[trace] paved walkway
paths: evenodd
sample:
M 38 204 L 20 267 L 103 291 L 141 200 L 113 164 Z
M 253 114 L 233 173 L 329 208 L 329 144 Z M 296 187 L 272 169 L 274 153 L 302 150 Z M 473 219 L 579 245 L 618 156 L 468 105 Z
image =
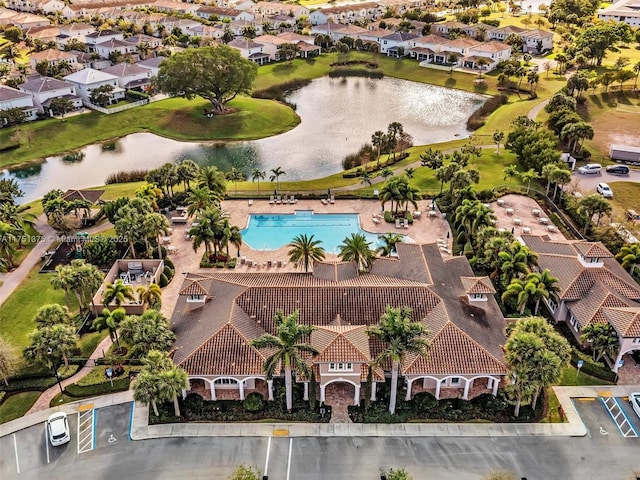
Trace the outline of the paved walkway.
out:
M 76 383 L 82 378 L 86 376 L 94 367 L 94 362 L 92 361 L 103 357 L 103 352 L 105 352 L 111 347 L 112 342 L 109 336 L 106 336 L 101 342 L 94 351 L 85 365 L 74 375 L 60 382 L 63 389 L 70 384 Z M 27 413 L 27 415 L 37 412 L 49 409 L 51 401 L 54 397 L 60 393 L 60 389 L 57 384 L 52 387 L 44 391 Z
M 601 396 L 611 396 L 622 397 L 640 389 L 640 385 L 620 386 L 601 386 L 569 387 L 553 387 L 567 419 L 565 423 L 432 423 L 376 424 L 331 423 L 327 424 L 303 423 L 203 423 L 148 425 L 149 408 L 136 403 L 133 414 L 131 436 L 133 440 L 175 437 L 267 437 L 274 436 L 274 430 L 281 434 L 284 429 L 290 437 L 317 437 L 321 436 L 354 437 L 400 437 L 404 436 L 417 437 L 457 437 L 461 436 L 482 437 L 541 436 L 557 437 L 584 436 L 588 433 L 586 428 L 572 402 L 571 398 L 593 398 Z M 89 404 L 96 408 L 125 403 L 133 402 L 133 391 L 128 391 L 93 398 L 40 411 L 0 425 L 0 437 L 5 436 L 45 421 L 52 412 L 61 411 L 71 414 L 78 412 L 80 406 Z

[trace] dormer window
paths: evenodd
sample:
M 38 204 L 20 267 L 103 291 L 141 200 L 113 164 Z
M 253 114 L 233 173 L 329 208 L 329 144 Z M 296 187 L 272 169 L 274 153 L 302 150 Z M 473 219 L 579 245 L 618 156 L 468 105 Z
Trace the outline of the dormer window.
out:
M 331 363 L 330 362 L 328 371 L 331 372 L 346 372 L 353 371 L 353 364 L 351 363 Z

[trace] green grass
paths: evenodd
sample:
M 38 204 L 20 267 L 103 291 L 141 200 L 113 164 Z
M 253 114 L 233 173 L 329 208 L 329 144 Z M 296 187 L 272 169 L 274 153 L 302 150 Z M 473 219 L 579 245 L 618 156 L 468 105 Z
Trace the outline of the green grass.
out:
M 564 367 L 559 383 L 558 384 L 562 386 L 576 386 L 607 385 L 612 383 L 589 375 L 582 372 L 578 373 L 577 369 L 574 366 Z
M 103 330 L 98 332 L 91 332 L 86 334 L 82 336 L 80 344 L 80 356 L 83 358 L 88 358 L 94 351 L 98 345 L 108 334 L 107 328 Z
M 27 391 L 28 392 L 23 392 L 12 395 L 5 400 L 0 406 L 0 424 L 5 423 L 24 416 L 27 412 L 40 396 L 41 392 Z
M 295 127 L 299 122 L 299 118 L 292 109 L 275 101 L 240 97 L 228 104 L 237 111 L 210 119 L 202 115 L 202 109 L 211 107 L 208 102 L 200 98 L 190 101 L 179 98 L 172 98 L 111 115 L 93 112 L 64 119 L 49 119 L 20 125 L 21 146 L 0 159 L 0 167 L 18 164 L 80 147 L 86 145 L 115 138 L 135 132 L 146 131 L 180 140 L 249 140 L 276 135 Z M 11 143 L 10 139 L 16 132 L 12 129 L 0 129 L 0 147 Z M 31 139 L 27 141 L 27 131 Z

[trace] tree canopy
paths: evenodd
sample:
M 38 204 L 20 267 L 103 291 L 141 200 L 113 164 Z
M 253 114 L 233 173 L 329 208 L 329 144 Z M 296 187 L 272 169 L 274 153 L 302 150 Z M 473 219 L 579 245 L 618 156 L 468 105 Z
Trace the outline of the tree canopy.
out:
M 158 83 L 163 91 L 171 95 L 192 99 L 199 96 L 211 102 L 214 113 L 224 113 L 228 111 L 226 105 L 238 95 L 244 93 L 249 94 L 257 73 L 257 65 L 249 60 L 242 57 L 238 51 L 225 45 L 220 46 L 189 49 L 171 56 L 162 62 L 158 74 Z

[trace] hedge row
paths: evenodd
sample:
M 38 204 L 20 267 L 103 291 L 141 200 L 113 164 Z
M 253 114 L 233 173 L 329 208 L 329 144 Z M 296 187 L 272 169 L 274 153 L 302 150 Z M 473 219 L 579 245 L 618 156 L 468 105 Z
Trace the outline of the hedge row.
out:
M 604 366 L 601 366 L 591 361 L 586 360 L 583 356 L 579 356 L 577 352 L 572 351 L 571 358 L 571 364 L 576 367 L 579 360 L 583 360 L 583 364 L 580 371 L 588 375 L 605 380 L 612 382 L 616 382 L 616 374 L 612 371 Z
M 66 394 L 72 397 L 83 397 L 108 394 L 110 393 L 128 390 L 130 381 L 128 374 L 127 376 L 123 376 L 113 380 L 113 388 L 110 382 L 102 383 L 94 385 L 84 386 L 80 386 L 76 384 L 68 385 L 65 389 Z
M 16 379 L 11 379 L 8 386 L 3 383 L 0 387 L 0 391 L 15 393 L 13 392 L 30 391 L 44 391 L 56 384 L 57 382 L 53 375 L 46 377 L 36 377 Z

